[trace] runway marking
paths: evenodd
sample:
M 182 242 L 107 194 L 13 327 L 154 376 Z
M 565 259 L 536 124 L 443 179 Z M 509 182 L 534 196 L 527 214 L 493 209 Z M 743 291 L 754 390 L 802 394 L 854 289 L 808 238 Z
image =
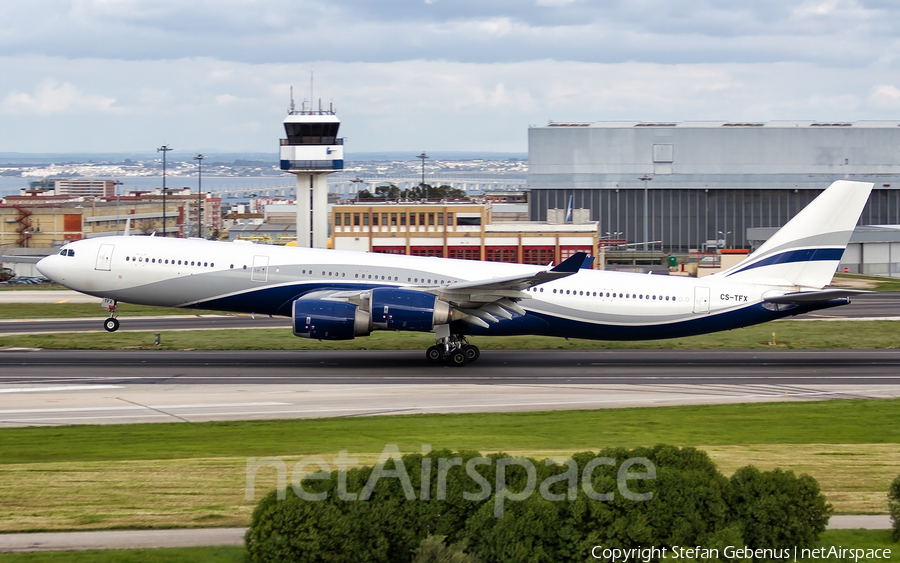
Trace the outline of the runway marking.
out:
M 38 392 L 61 391 L 72 391 L 87 390 L 108 389 L 121 388 L 121 385 L 82 385 L 78 386 L 41 387 L 23 388 L 16 388 L 0 389 L 0 393 L 23 393 Z

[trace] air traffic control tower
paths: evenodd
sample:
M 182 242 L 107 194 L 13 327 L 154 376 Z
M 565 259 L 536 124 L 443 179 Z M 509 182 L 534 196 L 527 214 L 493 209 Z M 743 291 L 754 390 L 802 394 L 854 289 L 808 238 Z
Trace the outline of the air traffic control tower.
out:
M 304 247 L 326 248 L 328 235 L 327 193 L 327 175 L 343 169 L 343 139 L 337 137 L 340 122 L 331 106 L 324 111 L 319 101 L 319 110 L 307 109 L 304 103 L 299 111 L 295 109 L 293 100 L 284 123 L 287 138 L 280 141 L 280 169 L 296 175 L 297 235 L 297 246 Z

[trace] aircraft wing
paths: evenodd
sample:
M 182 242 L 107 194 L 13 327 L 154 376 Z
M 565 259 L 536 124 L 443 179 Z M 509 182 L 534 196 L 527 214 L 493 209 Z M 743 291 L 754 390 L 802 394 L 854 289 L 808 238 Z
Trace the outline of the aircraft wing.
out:
M 593 260 L 583 252 L 577 252 L 555 267 L 520 275 L 471 281 L 458 282 L 437 286 L 407 286 L 403 289 L 429 293 L 450 304 L 453 309 L 451 320 L 464 322 L 487 328 L 489 323 L 497 323 L 500 318 L 511 319 L 514 314 L 523 315 L 527 312 L 517 304 L 518 300 L 531 298 L 524 290 L 537 285 L 572 275 L 585 267 L 589 267 Z M 303 299 L 325 299 L 362 304 L 367 291 L 343 290 L 321 290 L 304 295 Z
M 782 304 L 799 304 L 824 301 L 828 301 L 834 299 L 844 298 L 873 292 L 868 291 L 844 289 L 828 289 L 830 290 L 798 292 L 762 298 L 767 302 Z
M 443 286 L 432 288 L 423 288 L 424 290 L 439 296 L 484 295 L 497 294 L 497 298 L 509 297 L 508 293 L 519 293 L 528 288 L 571 275 L 577 272 L 589 260 L 585 252 L 577 252 L 554 268 L 528 274 L 499 278 L 451 283 Z M 527 298 L 527 295 L 515 295 L 515 297 Z

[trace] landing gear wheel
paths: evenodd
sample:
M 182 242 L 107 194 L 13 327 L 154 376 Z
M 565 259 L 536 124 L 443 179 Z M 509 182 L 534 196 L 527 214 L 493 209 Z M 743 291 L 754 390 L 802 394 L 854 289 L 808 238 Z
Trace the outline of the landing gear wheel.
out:
M 464 366 L 467 362 L 467 357 L 464 351 L 458 349 L 451 353 L 448 359 L 450 365 L 455 366 Z
M 467 345 L 463 347 L 463 351 L 466 357 L 468 363 L 474 362 L 478 360 L 480 356 L 480 351 L 478 347 L 474 345 Z
M 437 363 L 443 360 L 443 353 L 442 349 L 437 346 L 430 346 L 426 351 L 426 356 L 427 360 L 433 363 Z
M 111 332 L 115 332 L 119 327 L 119 321 L 115 318 L 109 318 L 104 321 L 104 327 L 106 331 Z

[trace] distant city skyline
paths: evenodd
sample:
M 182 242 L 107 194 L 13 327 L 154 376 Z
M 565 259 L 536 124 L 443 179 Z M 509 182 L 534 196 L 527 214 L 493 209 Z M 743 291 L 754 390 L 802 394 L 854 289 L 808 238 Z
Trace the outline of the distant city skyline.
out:
M 38 0 L 0 4 L 0 152 L 51 153 L 144 152 L 166 143 L 175 147 L 207 147 L 226 152 L 275 152 L 292 85 L 297 105 L 310 98 L 310 70 L 316 72 L 312 102 L 335 103 L 348 153 L 435 151 L 526 152 L 528 127 L 554 121 L 638 120 L 709 120 L 764 121 L 779 119 L 841 120 L 896 119 L 900 105 L 900 5 L 877 0 L 801 0 L 722 3 L 663 0 L 593 2 L 588 0 L 392 0 L 376 3 L 361 0 L 179 1 L 171 0 Z

